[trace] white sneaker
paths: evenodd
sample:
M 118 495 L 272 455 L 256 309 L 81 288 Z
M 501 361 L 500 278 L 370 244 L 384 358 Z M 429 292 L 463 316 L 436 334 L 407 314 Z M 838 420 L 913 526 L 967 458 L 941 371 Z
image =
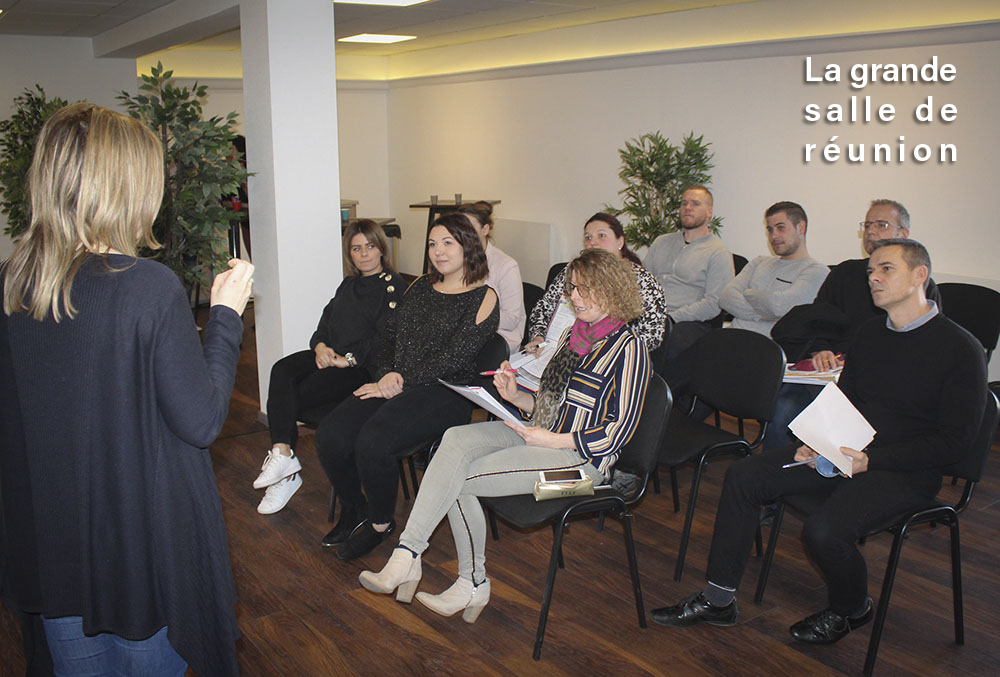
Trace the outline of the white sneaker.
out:
M 261 514 L 272 514 L 281 510 L 302 485 L 302 481 L 299 474 L 296 473 L 273 484 L 268 487 L 262 500 L 256 510 Z
M 300 462 L 294 454 L 287 456 L 281 453 L 277 448 L 273 448 L 269 452 L 262 466 L 261 472 L 252 484 L 255 489 L 260 489 L 270 486 L 283 479 L 302 470 Z

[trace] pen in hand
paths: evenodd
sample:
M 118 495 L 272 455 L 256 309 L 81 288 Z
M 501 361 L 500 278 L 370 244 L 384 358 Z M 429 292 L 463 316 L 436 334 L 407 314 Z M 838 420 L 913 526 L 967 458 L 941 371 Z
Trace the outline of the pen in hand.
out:
M 783 469 L 789 468 L 797 466 L 816 462 L 817 458 L 810 459 L 806 460 L 789 463 L 782 466 Z
M 481 372 L 480 373 L 481 376 L 491 376 L 495 375 L 499 373 L 517 373 L 517 369 L 506 369 L 502 370 L 489 370 Z

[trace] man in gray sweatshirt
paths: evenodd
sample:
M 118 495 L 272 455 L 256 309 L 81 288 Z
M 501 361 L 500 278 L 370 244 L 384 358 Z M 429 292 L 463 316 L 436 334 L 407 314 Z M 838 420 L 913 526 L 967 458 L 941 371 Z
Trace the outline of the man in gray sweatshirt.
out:
M 762 256 L 754 259 L 724 288 L 719 301 L 720 307 L 733 316 L 732 327 L 754 331 L 769 337 L 773 324 L 796 305 L 811 303 L 829 272 L 828 267 L 810 258 L 806 243 L 807 217 L 801 206 L 793 202 L 783 201 L 770 206 L 765 213 L 765 223 L 768 242 L 775 256 Z
M 664 376 L 675 394 L 685 390 L 689 378 L 688 359 L 678 359 L 683 352 L 690 348 L 712 328 L 711 321 L 720 314 L 719 297 L 727 283 L 734 278 L 733 258 L 727 247 L 710 229 L 714 201 L 712 193 L 705 186 L 695 185 L 688 188 L 683 195 L 680 210 L 681 230 L 659 236 L 651 245 L 643 264 L 656 278 L 664 290 L 669 320 L 672 324 L 669 337 L 659 355 L 654 355 L 654 367 Z

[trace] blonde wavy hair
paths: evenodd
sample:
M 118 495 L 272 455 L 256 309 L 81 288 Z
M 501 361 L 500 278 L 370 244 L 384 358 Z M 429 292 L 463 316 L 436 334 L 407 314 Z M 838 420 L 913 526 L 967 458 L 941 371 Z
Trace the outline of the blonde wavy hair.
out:
M 567 285 L 565 293 L 569 294 L 569 283 L 572 279 L 579 288 L 585 288 L 589 296 L 605 309 L 610 317 L 627 323 L 639 317 L 643 311 L 642 300 L 633 266 L 619 255 L 599 248 L 584 249 L 567 267 L 565 278 Z
M 63 108 L 51 116 L 40 132 L 29 174 L 31 217 L 29 228 L 18 242 L 5 270 L 4 313 L 26 312 L 39 322 L 51 316 L 57 323 L 64 314 L 72 318 L 77 314 L 71 300 L 72 282 L 88 254 L 106 254 L 109 248 L 134 257 L 140 244 L 154 249 L 159 247 L 151 230 L 162 199 L 164 180 L 163 150 L 160 142 L 151 130 L 129 116 L 83 101 Z

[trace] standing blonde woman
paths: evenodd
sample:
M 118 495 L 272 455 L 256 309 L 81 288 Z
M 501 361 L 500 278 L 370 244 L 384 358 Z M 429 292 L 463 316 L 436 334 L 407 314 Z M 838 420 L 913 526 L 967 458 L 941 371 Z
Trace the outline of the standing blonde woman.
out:
M 158 263 L 136 258 L 139 245 L 157 246 L 151 228 L 162 198 L 163 164 L 160 141 L 138 121 L 90 103 L 78 103 L 55 112 L 41 130 L 29 176 L 32 223 L 3 269 L 4 313 L 0 317 L 0 471 L 4 533 L 0 554 L 10 586 L 4 593 L 22 614 L 40 615 L 56 674 L 183 675 L 188 664 L 200 675 L 236 675 L 234 591 L 219 498 L 207 449 L 226 418 L 243 328 L 241 316 L 250 292 L 252 265 L 237 260 L 212 283 L 210 316 L 201 345 L 183 287 L 173 273 Z

